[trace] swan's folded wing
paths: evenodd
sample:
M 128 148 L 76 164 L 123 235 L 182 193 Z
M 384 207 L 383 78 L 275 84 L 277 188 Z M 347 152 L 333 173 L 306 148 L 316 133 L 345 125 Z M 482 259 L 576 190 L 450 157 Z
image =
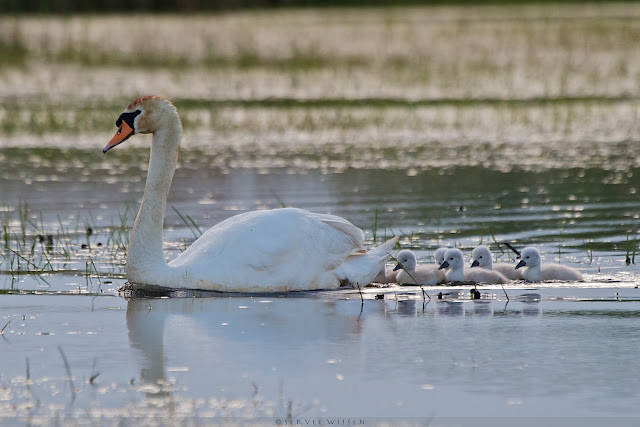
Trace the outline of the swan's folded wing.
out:
M 348 256 L 358 252 L 362 248 L 363 232 L 344 219 L 329 215 L 313 214 L 304 210 L 288 208 L 269 211 L 254 211 L 232 217 L 211 228 L 170 264 L 176 266 L 191 266 L 190 270 L 198 276 L 217 277 L 217 282 L 236 284 L 256 284 L 260 286 L 273 286 L 278 283 L 313 283 L 341 264 Z
M 354 252 L 358 252 L 360 253 L 365 251 L 363 244 L 364 242 L 364 234 L 362 230 L 343 218 L 337 216 L 326 214 L 321 214 L 311 213 L 311 216 L 343 233 L 345 238 L 350 242 L 354 249 Z

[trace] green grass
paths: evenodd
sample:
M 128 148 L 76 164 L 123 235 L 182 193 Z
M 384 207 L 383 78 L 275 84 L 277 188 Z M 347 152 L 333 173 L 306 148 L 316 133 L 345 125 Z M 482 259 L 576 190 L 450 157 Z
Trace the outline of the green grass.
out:
M 75 135 L 88 132 L 108 132 L 112 127 L 119 113 L 123 108 L 104 108 L 100 109 L 88 106 L 62 107 L 58 105 L 10 105 L 6 103 L 0 107 L 4 114 L 0 118 L 0 131 L 6 135 L 12 135 L 20 133 L 27 133 L 40 137 L 46 134 L 53 133 Z
M 19 25 L 15 22 L 14 22 L 11 30 L 6 33 L 5 37 L 0 37 L 0 56 L 2 59 L 0 67 L 13 66 L 24 66 L 31 54 L 23 37 Z
M 124 67 L 148 69 L 164 68 L 173 69 L 182 69 L 192 67 L 204 67 L 208 68 L 245 70 L 252 69 L 263 69 L 279 71 L 306 71 L 336 66 L 347 67 L 357 67 L 366 65 L 366 61 L 360 57 L 342 58 L 338 61 L 325 57 L 320 57 L 310 52 L 297 51 L 290 56 L 282 58 L 263 55 L 252 49 L 243 49 L 238 53 L 232 56 L 221 56 L 212 51 L 200 58 L 194 59 L 188 52 L 184 55 L 175 55 L 169 56 L 161 52 L 150 52 L 142 50 L 132 55 L 119 55 L 112 52 L 102 51 L 91 45 L 74 45 L 69 45 L 58 51 L 47 51 L 43 57 L 49 62 L 80 65 L 86 67 Z M 27 57 L 28 51 L 24 50 L 22 54 L 22 62 L 13 61 L 13 65 L 21 65 Z M 10 45 L 6 49 L 13 49 Z
M 638 245 L 637 244 L 637 236 L 634 235 L 633 239 L 630 240 L 628 235 L 627 234 L 626 241 L 626 264 L 629 265 L 635 265 L 635 257 L 637 250 Z
M 371 227 L 373 242 L 375 244 L 377 240 L 378 222 L 378 217 L 379 211 L 376 207 L 374 214 L 374 219 L 373 223 Z
M 260 70 L 288 76 L 294 81 L 316 82 L 315 73 L 322 71 L 336 77 L 359 73 L 353 83 L 359 83 L 359 77 L 375 75 L 379 84 L 402 82 L 410 89 L 429 87 L 466 87 L 465 95 L 496 84 L 507 86 L 520 79 L 547 87 L 545 92 L 551 95 L 557 85 L 561 94 L 571 95 L 575 77 L 587 76 L 590 83 L 584 95 L 606 82 L 637 76 L 634 54 L 640 30 L 636 23 L 637 5 L 628 4 L 600 7 L 579 5 L 478 7 L 430 6 L 419 8 L 386 8 L 261 11 L 202 16 L 188 15 L 75 15 L 48 17 L 0 17 L 0 27 L 9 28 L 0 33 L 0 68 L 42 66 L 54 64 L 72 65 L 87 68 L 132 68 L 126 72 L 174 71 L 178 73 L 198 68 L 211 72 L 233 73 Z M 601 52 L 615 57 L 603 62 L 578 60 L 584 57 L 597 57 Z M 259 78 L 252 85 L 265 84 Z
M 574 104 L 588 107 L 594 105 L 622 103 L 640 99 L 633 96 L 622 95 L 620 96 L 570 96 L 548 97 L 534 97 L 518 99 L 500 98 L 432 98 L 415 100 L 400 98 L 364 98 L 360 99 L 334 98 L 301 99 L 295 98 L 241 99 L 220 100 L 216 99 L 207 100 L 201 99 L 175 99 L 171 101 L 180 109 L 193 108 L 224 108 L 228 107 L 251 108 L 278 108 L 282 109 L 329 108 L 356 108 L 360 107 L 377 108 L 451 107 L 458 108 L 485 106 L 508 108 L 524 107 L 567 106 Z
M 179 217 L 183 222 L 187 228 L 191 231 L 195 239 L 199 238 L 203 234 L 199 227 L 192 218 L 188 215 L 183 215 L 175 206 L 171 206 L 174 211 Z
M 80 291 L 98 294 L 103 291 L 103 277 L 116 278 L 122 277 L 129 232 L 133 220 L 127 208 L 120 216 L 120 223 L 105 227 L 97 227 L 91 214 L 86 219 L 79 216 L 71 226 L 65 225 L 59 217 L 57 226 L 51 223 L 45 224 L 41 213 L 32 212 L 27 203 L 19 203 L 15 209 L 5 209 L 0 219 L 2 243 L 0 247 L 0 274 L 15 277 L 27 275 L 35 277 L 37 281 L 47 285 L 46 277 L 55 274 L 74 274 L 85 278 L 85 288 Z M 90 244 L 90 239 L 95 239 L 97 244 Z M 91 233 L 87 233 L 87 223 L 91 229 Z
M 0 328 L 0 335 L 3 335 L 7 327 L 9 327 L 11 323 L 11 320 L 9 320 L 2 328 L 1 330 Z
M 588 241 L 584 241 L 585 250 L 587 255 L 587 257 L 589 260 L 589 262 L 590 266 L 593 262 L 593 242 L 591 239 Z
M 607 108 L 613 109 L 624 108 L 640 100 L 632 97 L 590 97 L 535 98 L 529 99 L 435 99 L 409 100 L 392 98 L 346 99 L 295 99 L 291 98 L 238 100 L 200 99 L 173 99 L 181 115 L 183 126 L 186 131 L 210 129 L 220 132 L 259 132 L 262 122 L 248 121 L 251 116 L 237 116 L 236 112 L 267 114 L 274 117 L 269 124 L 269 131 L 282 131 L 296 129 L 302 131 L 319 131 L 329 128 L 337 128 L 347 131 L 375 127 L 379 128 L 428 127 L 450 126 L 449 123 L 411 121 L 411 116 L 421 111 L 442 111 L 444 115 L 451 108 L 456 110 L 460 127 L 473 125 L 471 119 L 474 111 L 485 110 L 506 124 L 496 123 L 498 127 L 526 126 L 533 128 L 537 126 L 530 117 L 542 111 L 546 112 L 555 128 L 565 128 L 564 133 L 569 133 L 589 116 Z M 73 136 L 98 133 L 107 135 L 114 130 L 114 121 L 130 100 L 123 99 L 120 103 L 58 105 L 40 102 L 36 104 L 5 102 L 0 106 L 0 134 L 9 135 L 30 134 L 36 137 L 44 137 L 49 134 L 65 134 Z M 405 113 L 404 118 L 396 118 L 400 111 Z M 206 123 L 201 122 L 204 114 L 208 119 Z

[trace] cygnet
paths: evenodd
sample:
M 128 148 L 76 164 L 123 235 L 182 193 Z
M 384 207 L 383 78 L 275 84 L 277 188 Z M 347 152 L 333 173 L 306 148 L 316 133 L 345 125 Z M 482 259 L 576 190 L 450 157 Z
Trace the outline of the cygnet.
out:
M 445 261 L 438 267 L 441 269 L 449 268 L 446 274 L 446 280 L 449 282 L 475 282 L 491 284 L 504 284 L 508 283 L 508 279 L 498 272 L 482 269 L 471 269 L 465 272 L 464 265 L 464 258 L 462 252 L 458 249 L 448 249 L 445 254 Z
M 449 248 L 443 247 L 439 247 L 435 252 L 434 254 L 435 262 L 439 267 L 444 261 L 445 254 L 448 249 Z
M 470 267 L 479 267 L 488 270 L 496 271 L 500 273 L 510 280 L 522 280 L 521 270 L 515 269 L 513 264 L 505 263 L 493 263 L 491 253 L 488 247 L 484 245 L 478 245 L 472 252 L 472 257 L 473 261 Z
M 398 271 L 397 280 L 397 284 L 414 285 L 437 285 L 445 281 L 445 274 L 435 265 L 424 265 L 418 266 L 415 254 L 410 250 L 401 250 L 397 255 L 398 264 L 393 270 Z
M 540 252 L 535 247 L 525 247 L 521 253 L 521 261 L 516 265 L 516 269 L 526 267 L 522 272 L 522 276 L 524 280 L 532 282 L 549 281 L 557 280 L 558 281 L 584 281 L 583 275 L 577 270 L 570 267 L 557 264 L 542 264 Z

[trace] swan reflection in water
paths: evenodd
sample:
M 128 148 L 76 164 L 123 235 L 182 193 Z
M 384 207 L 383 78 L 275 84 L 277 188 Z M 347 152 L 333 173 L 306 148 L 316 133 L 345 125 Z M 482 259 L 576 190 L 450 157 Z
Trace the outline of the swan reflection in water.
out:
M 148 395 L 163 396 L 172 380 L 167 377 L 167 373 L 177 371 L 191 390 L 201 388 L 205 391 L 239 388 L 239 384 L 244 384 L 242 390 L 253 390 L 252 382 L 261 387 L 272 385 L 275 391 L 278 387 L 278 381 L 309 375 L 309 369 L 326 366 L 327 360 L 342 359 L 343 365 L 358 358 L 360 335 L 364 320 L 359 315 L 360 303 L 355 301 L 323 300 L 308 298 L 279 298 L 257 297 L 253 298 L 188 298 L 132 299 L 128 301 L 126 317 L 130 344 L 140 368 L 140 381 Z M 338 343 L 338 349 L 330 343 Z
M 183 298 L 142 298 L 129 300 L 126 316 L 130 345 L 140 372 L 139 389 L 147 394 L 146 406 L 186 408 L 194 398 L 202 400 L 204 407 L 219 416 L 285 416 L 289 411 L 289 401 L 294 413 L 320 417 L 326 411 L 335 412 L 374 407 L 389 411 L 388 402 L 401 398 L 418 412 L 424 410 L 424 402 L 405 384 L 417 381 L 421 384 L 445 384 L 456 378 L 464 382 L 465 373 L 441 369 L 442 356 L 460 351 L 457 346 L 451 347 L 450 337 L 464 334 L 469 323 L 459 321 L 469 316 L 504 315 L 490 302 L 435 301 L 424 304 L 419 293 L 413 295 L 389 294 L 383 299 L 365 299 L 363 306 L 358 295 L 331 293 L 332 297 L 312 293 L 302 297 L 278 296 Z M 531 316 L 535 304 L 529 304 L 526 311 L 522 302 L 513 302 L 513 308 Z M 445 406 L 452 396 L 442 391 L 432 403 Z M 425 361 L 418 373 L 408 368 L 418 359 Z M 448 333 L 441 334 L 443 324 Z
M 340 359 L 346 362 L 363 357 L 362 341 L 367 335 L 366 329 L 375 334 L 392 338 L 398 333 L 393 319 L 430 313 L 445 317 L 464 317 L 467 309 L 471 315 L 494 316 L 493 305 L 490 301 L 463 302 L 459 301 L 437 301 L 433 304 L 425 304 L 416 298 L 375 300 L 366 300 L 361 314 L 359 301 L 315 298 L 271 298 L 264 296 L 249 298 L 173 298 L 129 299 L 127 310 L 127 323 L 130 344 L 139 363 L 142 384 L 167 384 L 167 354 L 173 365 L 185 365 L 189 376 L 208 376 L 212 383 L 239 380 L 232 377 L 232 371 L 264 378 L 266 372 L 277 372 L 282 375 L 297 375 L 305 372 L 310 368 L 326 365 L 327 360 Z M 524 316 L 540 316 L 541 311 L 538 303 L 517 302 L 510 305 Z M 180 371 L 180 366 L 171 366 L 169 370 Z M 430 325 L 425 323 L 422 327 L 429 329 Z

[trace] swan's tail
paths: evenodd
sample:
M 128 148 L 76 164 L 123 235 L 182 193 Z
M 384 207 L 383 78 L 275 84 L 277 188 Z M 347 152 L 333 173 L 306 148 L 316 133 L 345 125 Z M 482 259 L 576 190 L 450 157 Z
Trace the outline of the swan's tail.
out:
M 335 270 L 342 285 L 350 285 L 355 288 L 365 286 L 372 282 L 377 275 L 384 267 L 386 262 L 390 259 L 393 249 L 398 241 L 399 237 L 395 237 L 363 254 L 350 256 Z

